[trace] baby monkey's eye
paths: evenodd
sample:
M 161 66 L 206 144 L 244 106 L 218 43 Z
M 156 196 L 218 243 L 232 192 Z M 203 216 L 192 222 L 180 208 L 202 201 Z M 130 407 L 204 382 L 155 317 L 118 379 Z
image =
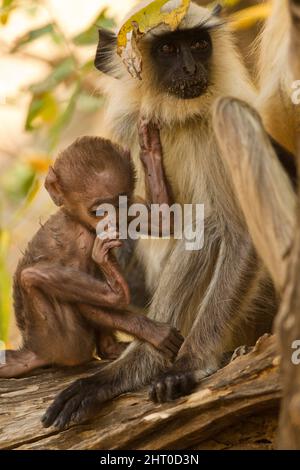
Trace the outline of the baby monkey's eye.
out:
M 210 45 L 209 41 L 206 39 L 200 39 L 202 40 L 198 40 L 191 44 L 191 50 L 194 51 L 204 51 L 208 49 Z
M 164 55 L 173 55 L 177 53 L 177 48 L 175 44 L 171 43 L 167 43 L 162 45 L 159 47 L 159 52 L 163 54 Z

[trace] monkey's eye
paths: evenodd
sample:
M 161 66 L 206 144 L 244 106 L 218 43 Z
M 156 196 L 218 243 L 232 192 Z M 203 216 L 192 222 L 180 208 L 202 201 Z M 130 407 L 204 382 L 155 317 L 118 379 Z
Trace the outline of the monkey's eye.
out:
M 164 55 L 175 55 L 177 52 L 177 48 L 175 44 L 171 43 L 167 43 L 162 45 L 159 47 L 159 52 Z
M 202 40 L 198 40 L 191 44 L 191 50 L 194 52 L 198 52 L 204 51 L 208 49 L 210 45 L 209 41 L 205 39 L 200 39 Z
M 97 218 L 97 209 L 92 209 L 94 210 L 90 210 L 89 212 L 92 217 Z

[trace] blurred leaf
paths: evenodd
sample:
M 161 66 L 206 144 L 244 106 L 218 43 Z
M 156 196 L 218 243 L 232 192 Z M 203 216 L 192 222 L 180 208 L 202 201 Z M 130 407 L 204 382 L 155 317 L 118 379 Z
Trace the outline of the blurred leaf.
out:
M 12 6 L 12 4 L 16 1 L 14 0 L 2 0 L 1 5 L 1 10 L 4 9 L 5 9 Z
M 81 92 L 78 98 L 78 109 L 84 112 L 90 113 L 95 112 L 100 109 L 103 104 L 104 100 L 105 99 L 101 96 L 94 96 L 90 94 L 85 92 Z
M 57 30 L 53 30 L 52 34 L 51 32 L 51 37 L 55 45 L 63 45 L 65 43 L 65 39 Z
M 79 80 L 76 84 L 75 89 L 72 94 L 70 99 L 65 109 L 58 118 L 52 128 L 51 128 L 49 133 L 50 137 L 50 146 L 52 150 L 56 146 L 62 132 L 67 126 L 71 120 L 73 116 L 76 106 L 77 101 L 80 94 L 81 88 L 81 83 Z
M 0 340 L 7 342 L 8 337 L 9 321 L 11 306 L 11 277 L 8 271 L 6 263 L 8 249 L 10 241 L 10 233 L 6 230 L 0 230 L 0 277 L 1 281 L 0 286 Z
M 242 1 L 240 0 L 222 0 L 221 2 L 217 2 L 217 3 L 221 3 L 223 5 L 221 6 L 228 7 L 233 7 L 240 3 Z
M 25 197 L 28 193 L 32 185 L 34 178 L 35 174 L 34 170 L 30 166 L 20 162 L 16 162 L 13 166 L 6 171 L 1 177 L 1 186 L 7 197 L 12 200 L 19 201 Z
M 58 64 L 48 76 L 42 81 L 38 83 L 32 85 L 28 88 L 33 94 L 38 95 L 52 90 L 59 84 L 71 76 L 74 72 L 76 68 L 76 65 L 73 58 L 67 58 Z
M 50 93 L 44 93 L 44 94 L 33 96 L 32 100 L 30 104 L 26 120 L 25 127 L 26 131 L 32 131 L 44 123 L 53 123 L 57 117 L 59 112 L 58 104 L 54 96 Z
M 33 179 L 26 196 L 26 198 L 23 204 L 20 209 L 17 213 L 17 217 L 21 217 L 20 216 L 31 204 L 35 198 L 38 193 L 38 192 L 41 187 L 41 183 L 39 179 L 38 178 L 37 179 L 35 174 L 33 174 Z
M 51 165 L 52 161 L 51 157 L 49 155 L 41 154 L 34 154 L 27 156 L 26 161 L 26 163 L 32 168 L 34 172 L 40 173 L 44 173 L 48 171 L 49 166 Z
M 236 30 L 240 30 L 249 28 L 256 24 L 257 22 L 266 20 L 270 14 L 272 7 L 272 2 L 261 4 L 246 8 L 232 14 L 229 18 L 232 29 Z
M 44 26 L 30 31 L 18 39 L 17 42 L 11 51 L 12 53 L 15 52 L 20 48 L 25 45 L 34 41 L 47 34 L 54 34 L 55 32 L 54 24 L 50 23 L 45 25 Z
M 169 12 L 163 12 L 162 7 L 170 0 L 154 0 L 146 6 L 140 9 L 123 24 L 118 35 L 118 48 L 125 48 L 127 44 L 127 34 L 134 31 L 136 23 L 140 34 L 145 34 L 151 29 L 161 24 L 168 24 L 173 31 L 178 26 L 186 14 L 190 4 L 190 0 L 181 0 L 181 5 Z
M 96 44 L 98 40 L 98 28 L 100 27 L 104 28 L 109 29 L 115 26 L 115 23 L 113 19 L 107 16 L 107 10 L 105 7 L 97 16 L 89 27 L 84 31 L 73 38 L 74 43 L 79 46 L 84 46 L 94 44 Z
M 128 71 L 133 77 L 141 79 L 142 63 L 142 55 L 139 46 L 140 39 L 150 30 L 162 24 L 166 24 L 172 30 L 176 29 L 186 15 L 191 0 L 181 0 L 181 4 L 178 6 L 174 6 L 170 12 L 163 11 L 162 8 L 169 0 L 155 0 L 142 8 L 132 15 L 122 26 L 118 34 L 117 40 L 118 44 L 118 53 L 126 66 Z M 128 39 L 129 33 L 132 33 L 129 41 Z
M 87 62 L 82 65 L 80 70 L 85 74 L 90 73 L 92 71 L 94 71 L 94 58 L 87 61 Z
M 26 216 L 26 212 L 29 207 L 30 207 L 38 193 L 41 187 L 41 182 L 39 178 L 38 179 L 36 175 L 34 175 L 32 182 L 32 183 L 26 196 L 22 201 L 21 205 L 19 206 L 12 219 L 12 225 Z
M 0 13 L 0 23 L 3 25 L 7 24 L 9 17 L 14 8 L 14 4 L 15 0 L 3 0 L 1 4 Z

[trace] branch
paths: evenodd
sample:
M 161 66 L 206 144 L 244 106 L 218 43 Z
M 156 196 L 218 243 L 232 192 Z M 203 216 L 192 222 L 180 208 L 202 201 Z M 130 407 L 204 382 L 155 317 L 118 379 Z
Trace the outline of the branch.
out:
M 72 450 L 81 449 L 189 449 L 222 447 L 226 449 L 241 446 L 251 448 L 269 448 L 274 446 L 275 432 L 279 401 L 281 395 L 278 366 L 278 360 L 274 338 L 266 336 L 259 340 L 253 351 L 249 354 L 238 358 L 212 376 L 202 381 L 198 389 L 191 395 L 164 405 L 157 405 L 149 401 L 147 391 L 122 396 L 104 405 L 100 415 L 93 421 L 84 425 L 74 426 L 62 432 L 42 427 L 40 420 L 46 408 L 57 394 L 75 379 L 95 372 L 100 366 L 99 362 L 84 367 L 65 371 L 56 369 L 49 370 L 29 378 L 0 381 L 0 404 L 5 413 L 0 413 L 0 449 L 68 449 Z

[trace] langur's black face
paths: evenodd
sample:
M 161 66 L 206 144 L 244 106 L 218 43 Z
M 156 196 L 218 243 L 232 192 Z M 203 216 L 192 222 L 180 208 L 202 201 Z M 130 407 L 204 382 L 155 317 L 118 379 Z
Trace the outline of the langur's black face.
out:
M 181 31 L 177 31 L 158 36 L 153 38 L 150 51 L 158 82 L 162 90 L 180 99 L 184 100 L 197 98 L 205 93 L 209 85 L 210 79 L 210 59 L 212 55 L 212 42 L 210 36 L 209 31 L 203 28 Z

